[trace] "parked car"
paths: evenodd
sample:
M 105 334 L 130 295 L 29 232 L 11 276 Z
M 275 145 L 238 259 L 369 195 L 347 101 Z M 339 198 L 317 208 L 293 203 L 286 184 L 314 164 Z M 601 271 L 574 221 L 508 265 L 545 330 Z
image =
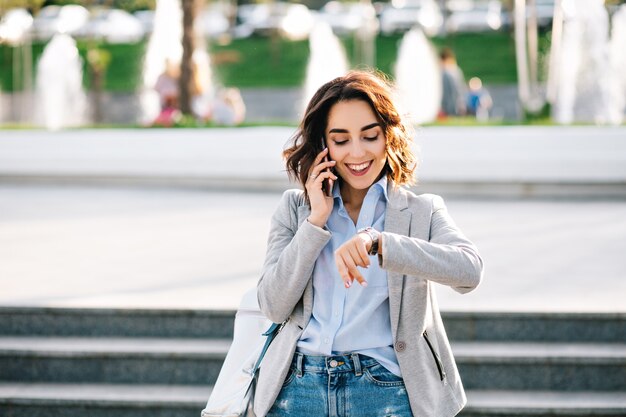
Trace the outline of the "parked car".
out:
M 72 34 L 85 24 L 89 18 L 89 11 L 84 7 L 79 5 L 71 4 L 62 6 L 52 5 L 43 7 L 33 21 L 33 34 L 36 39 L 46 40 L 58 33 L 63 33 Z
M 362 3 L 344 3 L 334 0 L 325 4 L 320 10 L 317 19 L 328 24 L 336 35 L 344 35 L 352 33 L 365 25 L 374 25 L 373 32 L 376 33 L 379 29 L 378 21 L 374 7 L 370 4 Z
M 499 30 L 502 26 L 502 5 L 500 1 L 496 0 L 479 1 L 467 0 L 450 0 L 447 5 L 449 13 L 445 23 L 447 32 L 477 32 L 493 30 Z
M 90 20 L 73 34 L 78 37 L 101 40 L 110 43 L 135 43 L 142 39 L 145 33 L 142 23 L 138 18 L 123 10 L 119 9 L 101 9 L 94 12 Z
M 440 8 L 434 0 L 406 0 L 404 1 L 394 1 L 383 9 L 380 16 L 380 28 L 382 33 L 388 35 L 394 33 L 407 31 L 416 26 L 421 27 L 427 35 L 431 36 L 436 34 L 440 31 L 443 24 L 443 16 Z
M 33 18 L 27 10 L 23 8 L 15 8 L 7 11 L 0 20 L 0 43 L 16 43 L 24 38 L 32 26 L 33 22 Z
M 235 30 L 236 36 L 241 37 L 248 36 L 252 34 L 268 35 L 273 32 L 278 32 L 280 35 L 293 40 L 307 38 L 311 31 L 315 22 L 315 17 L 305 5 L 292 3 L 277 2 L 270 4 L 265 3 L 250 5 L 243 5 L 238 8 L 238 18 L 241 23 Z

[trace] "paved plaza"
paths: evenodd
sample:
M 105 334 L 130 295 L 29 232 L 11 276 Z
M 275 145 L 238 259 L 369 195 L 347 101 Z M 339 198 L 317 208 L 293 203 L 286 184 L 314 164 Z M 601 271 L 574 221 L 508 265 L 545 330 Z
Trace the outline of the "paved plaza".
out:
M 19 185 L 0 185 L 0 305 L 209 309 L 234 308 L 244 291 L 256 284 L 263 260 L 270 217 L 280 198 L 280 192 L 251 193 L 169 188 Z M 585 311 L 626 312 L 626 201 L 597 199 L 526 199 L 462 198 L 447 198 L 449 210 L 461 228 L 477 245 L 486 262 L 485 280 L 475 292 L 461 296 L 442 286 L 438 291 L 441 309 L 447 310 L 530 311 Z

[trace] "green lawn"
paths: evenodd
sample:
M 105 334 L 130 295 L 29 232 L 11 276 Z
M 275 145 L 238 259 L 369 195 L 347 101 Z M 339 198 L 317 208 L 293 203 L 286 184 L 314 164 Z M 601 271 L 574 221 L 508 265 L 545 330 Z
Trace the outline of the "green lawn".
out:
M 253 87 L 292 87 L 301 85 L 304 79 L 309 50 L 307 41 L 272 40 L 268 38 L 252 37 L 253 38 L 233 40 L 230 44 L 224 45 L 213 44 L 209 45 L 216 77 L 224 85 L 244 88 Z M 486 84 L 514 83 L 516 78 L 514 48 L 512 37 L 506 31 L 486 34 L 465 34 L 431 39 L 436 47 L 446 45 L 452 48 L 457 54 L 459 64 L 467 77 L 480 76 Z M 84 59 L 89 48 L 97 47 L 107 50 L 112 58 L 106 76 L 104 88 L 109 91 L 129 92 L 138 88 L 146 42 L 120 45 L 93 44 L 78 42 L 79 53 Z M 376 41 L 377 68 L 390 75 L 397 56 L 397 51 L 401 36 L 378 37 Z M 13 60 L 16 50 L 6 45 L 0 45 L 0 86 L 3 91 L 13 91 Z M 359 65 L 354 60 L 354 41 L 352 37 L 341 38 L 352 65 Z M 45 44 L 38 43 L 32 46 L 34 63 L 38 61 Z M 85 85 L 89 87 L 89 78 L 85 69 Z

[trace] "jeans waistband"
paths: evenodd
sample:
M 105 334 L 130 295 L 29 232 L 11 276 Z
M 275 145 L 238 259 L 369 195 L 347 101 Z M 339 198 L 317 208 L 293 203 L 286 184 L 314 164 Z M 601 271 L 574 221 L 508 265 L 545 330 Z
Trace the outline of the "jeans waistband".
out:
M 357 353 L 349 353 L 338 355 L 325 356 L 307 355 L 296 351 L 292 364 L 298 376 L 306 372 L 313 373 L 322 373 L 353 372 L 359 377 L 362 373 L 362 369 L 373 366 L 378 363 L 376 359 Z

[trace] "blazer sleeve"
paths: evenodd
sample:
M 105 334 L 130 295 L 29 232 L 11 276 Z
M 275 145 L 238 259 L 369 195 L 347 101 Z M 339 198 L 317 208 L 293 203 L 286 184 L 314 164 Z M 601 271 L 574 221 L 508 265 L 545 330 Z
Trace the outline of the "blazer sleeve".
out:
M 305 220 L 298 227 L 298 206 L 303 202 L 300 194 L 296 189 L 285 192 L 279 205 L 272 218 L 268 239 L 266 256 L 261 277 L 258 283 L 257 292 L 260 309 L 267 318 L 276 323 L 281 323 L 287 319 L 300 299 L 312 275 L 315 262 L 324 247 L 331 238 L 331 233 L 327 230 L 317 227 Z
M 386 232 L 382 232 L 383 254 L 379 260 L 382 268 L 405 275 L 421 277 L 443 285 L 449 286 L 459 293 L 466 293 L 476 288 L 481 281 L 484 267 L 483 262 L 474 244 L 465 237 L 449 215 L 442 197 L 432 196 L 432 209 L 429 240 L 420 239 Z

